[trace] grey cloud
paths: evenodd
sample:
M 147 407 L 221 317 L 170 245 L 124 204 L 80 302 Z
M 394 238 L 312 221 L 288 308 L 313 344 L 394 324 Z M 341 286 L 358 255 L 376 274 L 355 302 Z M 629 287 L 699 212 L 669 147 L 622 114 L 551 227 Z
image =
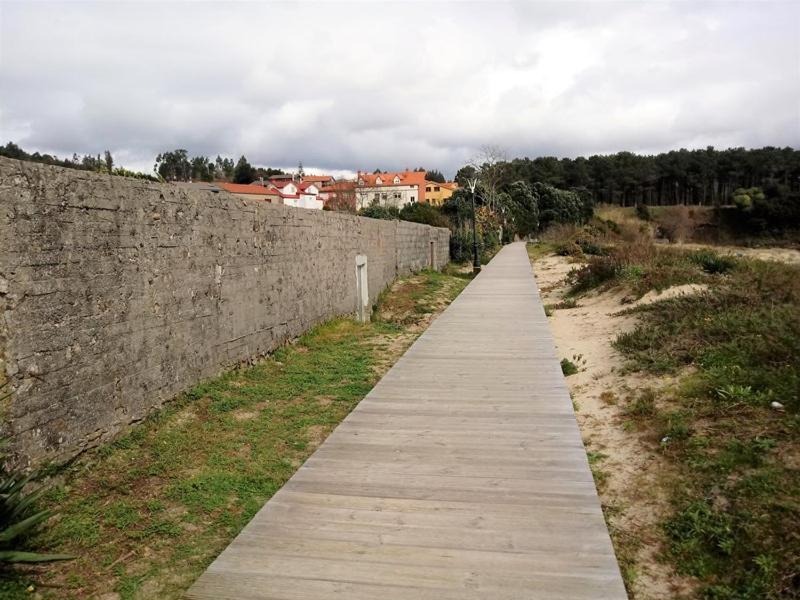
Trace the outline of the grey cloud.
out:
M 400 168 L 424 165 L 452 173 L 483 144 L 500 144 L 517 155 L 573 155 L 621 150 L 656 151 L 688 145 L 796 145 L 800 142 L 800 44 L 797 33 L 800 9 L 793 3 L 534 2 L 504 3 L 210 3 L 0 2 L 0 142 L 12 137 L 25 148 L 62 154 L 97 153 L 109 147 L 126 166 L 150 170 L 156 152 L 181 146 L 196 154 L 247 155 L 254 163 L 287 166 L 298 163 L 323 169 Z

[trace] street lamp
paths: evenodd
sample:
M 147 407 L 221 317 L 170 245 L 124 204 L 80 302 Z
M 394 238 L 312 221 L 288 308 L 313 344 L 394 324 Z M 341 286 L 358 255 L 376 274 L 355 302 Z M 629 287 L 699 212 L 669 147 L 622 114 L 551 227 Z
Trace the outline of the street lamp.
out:
M 472 203 L 472 223 L 473 245 L 473 272 L 476 274 L 480 272 L 481 268 L 478 249 L 476 226 L 476 188 L 478 180 L 477 176 L 468 180 L 468 185 L 471 191 Z

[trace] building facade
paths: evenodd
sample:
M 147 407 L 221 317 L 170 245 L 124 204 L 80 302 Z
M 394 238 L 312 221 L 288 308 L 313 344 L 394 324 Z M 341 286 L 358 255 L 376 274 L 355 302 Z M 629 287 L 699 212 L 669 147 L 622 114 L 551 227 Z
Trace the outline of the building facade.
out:
M 455 182 L 448 182 L 442 183 L 430 181 L 426 181 L 425 190 L 425 197 L 427 202 L 436 206 L 441 206 L 447 199 L 451 197 L 458 188 L 458 184 Z
M 425 173 L 416 171 L 402 171 L 404 172 L 380 173 L 358 173 L 356 184 L 356 201 L 358 210 L 373 205 L 401 208 L 409 204 L 425 201 Z

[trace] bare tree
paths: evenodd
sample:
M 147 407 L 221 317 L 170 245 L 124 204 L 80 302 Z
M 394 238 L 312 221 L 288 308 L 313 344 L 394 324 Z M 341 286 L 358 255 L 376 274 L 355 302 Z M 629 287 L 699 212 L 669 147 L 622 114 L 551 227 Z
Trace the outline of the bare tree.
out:
M 347 181 L 340 181 L 335 183 L 328 190 L 324 190 L 328 193 L 328 199 L 325 203 L 325 208 L 328 210 L 353 213 L 358 211 L 358 195 L 356 191 L 356 182 L 351 183 Z
M 508 155 L 505 149 L 497 145 L 485 145 L 480 148 L 478 154 L 468 163 L 475 169 L 479 181 L 484 191 L 486 201 L 490 208 L 494 209 L 497 200 L 498 192 L 504 176 L 506 163 L 508 162 Z

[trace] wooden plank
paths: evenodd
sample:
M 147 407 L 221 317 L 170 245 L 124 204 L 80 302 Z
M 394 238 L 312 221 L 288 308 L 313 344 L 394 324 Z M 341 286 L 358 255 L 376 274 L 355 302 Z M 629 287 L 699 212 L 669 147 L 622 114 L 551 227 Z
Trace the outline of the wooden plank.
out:
M 590 599 L 626 597 L 550 333 L 523 243 L 506 246 L 407 352 L 194 584 L 186 596 L 194 600 L 238 599 L 313 600 L 336 597 L 353 600 Z

